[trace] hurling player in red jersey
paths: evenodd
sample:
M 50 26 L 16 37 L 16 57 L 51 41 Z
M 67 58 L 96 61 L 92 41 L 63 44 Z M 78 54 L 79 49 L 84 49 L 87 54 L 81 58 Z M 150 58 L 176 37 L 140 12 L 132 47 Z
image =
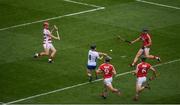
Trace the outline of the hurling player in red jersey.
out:
M 105 63 L 101 64 L 98 69 L 97 71 L 96 69 L 96 73 L 99 74 L 103 74 L 104 88 L 102 95 L 102 96 L 105 100 L 107 96 L 107 93 L 108 89 L 114 93 L 118 94 L 119 96 L 121 94 L 120 91 L 112 86 L 113 76 L 114 75 L 116 75 L 116 71 L 113 65 L 110 64 L 110 58 L 108 57 L 105 58 Z
M 155 77 L 157 76 L 156 70 L 148 63 L 144 61 L 147 59 L 144 57 L 143 58 L 142 56 L 141 61 L 143 61 L 136 66 L 136 70 L 133 71 L 137 77 L 136 86 L 136 94 L 134 98 L 135 101 L 137 101 L 139 97 L 140 92 L 142 92 L 145 88 L 149 88 L 150 90 L 150 87 L 146 80 L 147 78 L 147 74 L 149 70 L 152 70 L 154 75 L 155 76 L 150 78 L 151 80 Z
M 149 34 L 147 29 L 143 29 L 143 30 L 140 36 L 136 39 L 132 41 L 131 40 L 131 44 L 132 44 L 140 40 L 142 40 L 143 44 L 142 42 L 142 46 L 137 53 L 132 64 L 131 65 L 131 66 L 135 66 L 136 62 L 137 64 L 138 58 L 142 55 L 143 55 L 147 58 L 152 59 L 158 59 L 156 60 L 160 61 L 160 57 L 159 57 L 152 55 L 149 54 L 150 48 L 152 44 L 152 42 L 150 34 Z

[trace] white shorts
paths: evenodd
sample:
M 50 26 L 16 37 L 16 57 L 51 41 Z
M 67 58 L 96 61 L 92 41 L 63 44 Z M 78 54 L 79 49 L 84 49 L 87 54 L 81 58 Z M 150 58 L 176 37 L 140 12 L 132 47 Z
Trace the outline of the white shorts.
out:
M 142 86 L 143 83 L 146 82 L 146 77 L 138 77 L 137 80 L 137 84 L 140 86 Z
M 145 52 L 149 52 L 150 50 L 150 48 L 149 47 L 145 47 L 144 50 Z
M 52 43 L 47 43 L 43 44 L 44 49 L 54 49 L 54 47 Z
M 144 49 L 141 48 L 142 53 L 143 51 L 143 55 L 146 55 L 144 54 L 149 55 L 150 48 L 149 47 L 145 47 Z
M 110 78 L 105 78 L 104 80 L 104 84 L 107 85 L 111 85 L 113 80 L 112 77 Z

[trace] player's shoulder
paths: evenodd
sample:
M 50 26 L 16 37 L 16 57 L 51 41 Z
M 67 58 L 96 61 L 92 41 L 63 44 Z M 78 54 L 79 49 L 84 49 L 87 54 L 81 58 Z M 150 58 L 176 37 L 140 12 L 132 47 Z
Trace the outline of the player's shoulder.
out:
M 105 64 L 104 63 L 100 65 L 99 68 L 102 69 L 104 68 Z
M 44 28 L 43 31 L 45 33 L 50 33 L 49 29 Z
M 108 65 L 112 67 L 113 67 L 113 65 L 109 63 Z
M 137 67 L 146 66 L 152 66 L 148 63 L 146 62 L 142 62 L 138 64 L 137 63 Z
M 144 62 L 140 62 L 142 63 L 138 63 L 137 66 L 139 66 L 143 65 Z
M 105 66 L 114 67 L 112 64 L 108 63 L 104 63 L 103 65 Z
M 143 63 L 149 67 L 151 67 L 151 64 L 146 62 Z
M 98 51 L 92 50 L 90 48 L 89 52 L 93 52 L 93 53 Z
M 94 50 L 89 50 L 89 53 L 96 55 L 98 54 L 98 52 Z
M 140 36 L 149 36 L 150 38 L 151 34 L 149 33 L 141 33 Z
M 146 36 L 150 38 L 151 38 L 151 34 L 147 33 Z
M 144 33 L 140 33 L 140 36 L 144 36 L 146 34 Z
M 88 53 L 91 53 L 93 51 L 89 50 Z
M 103 67 L 108 66 L 110 66 L 110 65 L 106 63 L 103 63 L 99 66 Z
M 94 52 L 91 50 L 89 50 L 88 53 L 90 53 L 90 54 Z
M 146 64 L 149 66 L 151 66 L 151 64 L 149 63 Z
M 44 28 L 43 31 L 48 31 L 48 29 Z

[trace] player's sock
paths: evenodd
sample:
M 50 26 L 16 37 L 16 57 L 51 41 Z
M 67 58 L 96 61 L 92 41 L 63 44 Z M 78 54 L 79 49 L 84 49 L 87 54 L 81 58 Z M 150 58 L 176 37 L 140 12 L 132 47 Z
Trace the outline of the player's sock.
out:
M 157 59 L 160 63 L 161 61 L 160 57 L 157 57 Z
M 133 100 L 136 101 L 138 101 L 139 94 L 137 92 Z
M 96 74 L 96 79 L 98 79 L 98 76 Z
M 48 60 L 48 63 L 52 63 L 53 61 L 50 57 Z
M 51 55 L 50 58 L 48 60 L 49 63 L 53 63 L 53 57 Z
M 102 92 L 101 96 L 104 100 L 105 99 L 108 97 L 103 93 Z
M 116 89 L 118 90 L 114 92 L 119 96 L 121 96 L 121 93 L 119 89 Z
M 92 82 L 92 76 L 89 76 L 89 82 Z
M 121 92 L 118 88 L 118 93 L 117 91 L 118 95 L 121 95 Z
M 116 89 L 111 92 L 115 93 L 120 96 L 121 94 L 120 90 L 118 89 Z
M 37 53 L 36 53 L 34 54 L 34 58 L 36 58 L 40 55 Z
M 154 60 L 155 59 L 160 62 L 161 61 L 160 57 L 154 56 Z
M 107 90 L 104 90 L 101 95 L 102 98 L 105 99 L 107 98 Z

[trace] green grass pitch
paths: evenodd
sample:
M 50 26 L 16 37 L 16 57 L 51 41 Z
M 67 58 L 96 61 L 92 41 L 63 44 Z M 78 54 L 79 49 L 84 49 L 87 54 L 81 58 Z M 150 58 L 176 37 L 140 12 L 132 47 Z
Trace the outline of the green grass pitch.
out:
M 87 82 L 86 70 L 87 54 L 90 45 L 94 42 L 97 46 L 97 50 L 108 53 L 113 58 L 112 62 L 117 70 L 118 74 L 130 71 L 132 68 L 128 67 L 138 50 L 140 43 L 137 43 L 131 46 L 116 39 L 116 35 L 120 35 L 128 40 L 132 40 L 138 36 L 143 27 L 148 27 L 152 35 L 153 45 L 151 49 L 151 54 L 159 55 L 162 59 L 162 63 L 170 62 L 155 68 L 161 73 L 160 77 L 150 83 L 152 90 L 146 90 L 142 93 L 138 102 L 134 102 L 132 99 L 135 93 L 135 77 L 130 74 L 128 74 L 114 78 L 113 85 L 121 90 L 124 94 L 120 97 L 114 94 L 110 93 L 107 99 L 103 100 L 99 95 L 102 91 L 102 81 L 92 83 L 88 83 L 84 85 L 41 96 L 14 102 L 14 104 L 69 104 L 73 103 L 78 104 L 104 104 L 137 103 L 180 103 L 180 84 L 179 80 L 180 72 L 180 48 L 180 9 L 176 9 L 165 6 L 162 6 L 140 2 L 133 0 L 74 0 L 74 1 L 95 5 L 88 5 L 69 2 L 62 0 L 0 0 L 0 73 L 0 102 L 6 103 L 59 89 L 68 87 Z M 57 50 L 56 61 L 52 64 L 47 63 L 47 57 L 43 57 L 39 59 L 33 59 L 33 54 L 43 50 L 42 45 L 42 22 L 38 22 L 36 21 L 61 16 L 56 19 L 50 19 L 49 24 L 56 24 L 59 28 L 62 39 L 61 41 L 54 41 L 54 45 Z M 180 0 L 146 0 L 148 1 L 180 8 Z M 153 64 L 151 65 L 156 65 L 158 62 L 151 60 L 147 60 Z M 30 23 L 23 26 L 18 26 L 16 25 Z M 101 7 L 105 7 L 105 9 L 97 9 Z M 37 22 L 32 25 L 31 22 Z M 98 64 L 103 63 L 100 60 Z M 87 13 L 79 13 L 83 11 Z M 112 52 L 108 51 L 112 48 Z

